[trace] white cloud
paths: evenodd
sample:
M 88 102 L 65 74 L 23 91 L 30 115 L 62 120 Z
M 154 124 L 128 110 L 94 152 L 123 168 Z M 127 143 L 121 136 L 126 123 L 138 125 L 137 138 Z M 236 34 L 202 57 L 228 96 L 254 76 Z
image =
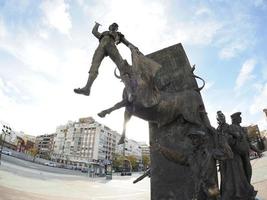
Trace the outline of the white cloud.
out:
M 267 7 L 267 1 L 265 0 L 253 0 L 252 2 L 254 3 L 255 7 L 262 8 L 262 9 L 266 9 Z
M 253 59 L 248 59 L 250 60 L 246 60 L 244 64 L 243 64 L 236 80 L 236 84 L 235 89 L 238 89 L 242 87 L 246 82 L 247 81 L 251 79 L 252 77 L 253 79 L 253 77 L 252 73 L 254 68 L 256 64 L 256 61 Z
M 211 10 L 206 7 L 202 7 L 204 6 L 200 7 L 196 10 L 195 14 L 198 16 L 204 16 L 208 15 L 208 16 L 212 14 Z
M 175 28 L 176 32 L 176 36 L 177 40 L 181 42 L 186 44 L 199 45 L 209 45 L 213 40 L 217 32 L 222 26 L 222 24 L 216 21 L 212 20 L 208 20 L 206 21 L 199 21 L 185 22 L 181 22 L 177 23 Z
M 228 59 L 236 57 L 239 53 L 244 51 L 249 45 L 247 44 L 249 43 L 244 41 L 242 42 L 237 39 L 227 44 L 223 47 L 219 53 L 220 58 L 224 59 Z
M 48 31 L 42 30 L 39 31 L 39 36 L 45 40 L 47 40 L 49 38 L 49 34 Z
M 204 88 L 203 87 L 203 92 L 206 92 L 211 89 L 214 85 L 214 81 L 208 81 L 207 83 L 206 81 Z
M 6 31 L 7 33 L 6 28 L 4 22 L 0 17 L 0 42 L 2 38 L 3 39 L 6 35 Z
M 50 26 L 56 29 L 60 32 L 68 35 L 70 30 L 72 27 L 71 17 L 69 13 L 69 5 L 63 0 L 46 0 L 42 2 L 41 7 L 44 13 L 44 21 Z
M 53 48 L 51 48 L 50 44 L 40 40 L 33 37 L 35 36 L 30 37 L 30 33 L 19 36 L 16 38 L 6 38 L 0 46 L 1 47 L 17 59 L 31 70 L 37 72 L 46 74 L 47 76 L 54 77 L 61 67 L 61 62 L 60 57 Z
M 267 84 L 265 81 L 265 84 L 263 84 L 262 88 L 259 94 L 254 96 L 253 102 L 250 106 L 249 109 L 251 114 L 262 113 L 262 110 L 265 108 L 267 108 Z

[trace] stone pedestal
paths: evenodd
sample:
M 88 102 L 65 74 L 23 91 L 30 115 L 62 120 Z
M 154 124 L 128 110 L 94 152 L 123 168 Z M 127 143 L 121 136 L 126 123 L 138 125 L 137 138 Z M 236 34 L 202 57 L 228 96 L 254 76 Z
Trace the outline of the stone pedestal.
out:
M 194 183 L 192 177 L 192 173 L 188 167 L 177 164 L 168 160 L 158 151 L 151 148 L 151 200 L 191 200 L 194 189 Z M 198 87 L 195 78 L 194 78 L 190 64 L 181 43 L 173 46 L 163 49 L 148 55 L 146 55 L 163 66 L 157 73 L 155 82 L 161 90 L 169 92 L 177 92 L 188 89 L 197 89 Z M 153 147 L 153 144 L 158 143 L 170 149 L 180 151 L 186 143 L 187 138 L 186 135 L 191 124 L 186 123 L 181 123 L 177 120 L 167 125 L 159 128 L 156 124 L 150 123 L 149 125 L 150 143 Z M 209 125 L 209 121 L 205 112 L 203 114 L 202 119 L 204 124 Z M 212 171 L 214 177 L 216 173 L 215 162 Z M 204 200 L 209 199 L 203 194 L 199 199 Z M 212 138 L 210 138 L 210 144 L 212 147 L 213 143 Z M 205 110 L 204 106 L 202 110 Z

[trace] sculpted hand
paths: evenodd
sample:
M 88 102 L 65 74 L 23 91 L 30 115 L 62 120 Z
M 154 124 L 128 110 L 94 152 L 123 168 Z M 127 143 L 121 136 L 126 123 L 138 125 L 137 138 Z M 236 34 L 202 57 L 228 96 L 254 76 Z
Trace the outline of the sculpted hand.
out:
M 132 52 L 135 51 L 140 54 L 141 53 L 137 47 L 131 44 L 128 45 L 128 46 Z
M 129 44 L 128 47 L 132 50 L 138 50 L 138 48 L 131 44 Z
M 95 24 L 99 26 L 101 26 L 101 24 L 95 21 Z

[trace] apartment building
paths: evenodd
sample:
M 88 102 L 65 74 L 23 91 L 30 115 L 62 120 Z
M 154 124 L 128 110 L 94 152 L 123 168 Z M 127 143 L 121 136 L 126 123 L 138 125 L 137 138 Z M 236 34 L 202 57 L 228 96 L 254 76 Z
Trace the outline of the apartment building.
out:
M 142 151 L 139 143 L 134 140 L 126 138 L 125 140 L 125 144 L 117 145 L 117 148 L 116 153 L 119 154 L 127 156 L 132 155 L 136 157 L 138 161 L 141 161 L 142 157 Z M 123 148 L 125 148 L 124 150 L 123 152 Z M 119 139 L 117 142 L 118 143 Z
M 65 125 L 58 126 L 56 132 L 55 143 L 52 158 L 56 161 L 72 165 L 81 166 L 86 163 L 90 163 L 92 162 L 106 164 L 112 160 L 112 156 L 115 152 L 116 144 L 117 139 L 118 141 L 119 134 L 107 127 L 97 122 L 91 117 L 81 118 L 76 122 L 69 122 Z
M 38 151 L 39 157 L 42 158 L 46 159 L 50 159 L 52 151 L 53 151 L 54 145 L 54 139 L 56 135 L 57 134 L 43 134 L 45 135 L 40 135 L 36 137 L 35 143 L 35 147 Z
M 148 145 L 144 142 L 140 142 L 139 144 L 141 149 L 142 155 L 143 156 L 150 156 L 150 149 Z

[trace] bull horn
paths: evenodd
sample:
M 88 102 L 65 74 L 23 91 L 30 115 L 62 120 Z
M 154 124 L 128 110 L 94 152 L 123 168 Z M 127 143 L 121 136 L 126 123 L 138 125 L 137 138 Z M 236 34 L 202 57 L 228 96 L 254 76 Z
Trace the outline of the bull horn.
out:
M 195 69 L 195 64 L 194 64 L 191 69 L 192 74 L 193 73 Z
M 200 91 L 204 88 L 205 84 L 205 80 L 200 77 L 193 74 L 193 77 L 196 78 L 200 79 L 203 83 L 203 85 L 196 90 L 199 91 Z
M 114 71 L 114 74 L 116 78 L 121 79 L 121 78 L 116 72 L 117 66 Z

